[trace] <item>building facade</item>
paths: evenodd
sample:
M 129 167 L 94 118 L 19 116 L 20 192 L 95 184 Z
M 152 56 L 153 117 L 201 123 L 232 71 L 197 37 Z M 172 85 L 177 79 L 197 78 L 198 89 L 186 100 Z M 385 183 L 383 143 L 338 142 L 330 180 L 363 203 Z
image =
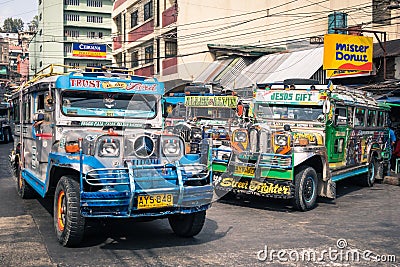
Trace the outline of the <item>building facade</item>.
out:
M 111 22 L 112 0 L 39 0 L 38 17 L 39 23 L 37 31 L 29 45 L 30 59 L 30 76 L 47 66 L 51 64 L 59 64 L 82 68 L 87 67 L 94 67 L 111 64 Z
M 177 0 L 114 0 L 112 17 L 113 63 L 117 65 L 134 68 L 136 74 L 156 77 L 165 82 L 176 79 L 192 81 L 216 58 L 214 53 L 209 49 L 210 45 L 214 47 L 220 45 L 233 45 L 267 47 L 282 47 L 288 50 L 322 47 L 324 33 L 347 33 L 342 28 L 352 27 L 352 34 L 361 34 L 374 37 L 374 42 L 378 42 L 377 37 L 383 42 L 385 33 L 387 41 L 400 38 L 399 25 L 396 19 L 400 13 L 397 5 L 392 1 L 376 0 L 338 1 L 334 0 L 326 1 L 288 0 L 279 2 L 270 0 L 250 1 L 218 0 L 189 1 Z M 377 34 L 358 31 L 359 29 L 381 31 Z

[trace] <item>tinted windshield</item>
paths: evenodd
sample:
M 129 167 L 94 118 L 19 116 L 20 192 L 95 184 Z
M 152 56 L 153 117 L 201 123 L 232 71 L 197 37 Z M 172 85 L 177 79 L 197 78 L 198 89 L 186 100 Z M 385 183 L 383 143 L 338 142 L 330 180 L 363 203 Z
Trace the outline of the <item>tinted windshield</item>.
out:
M 276 105 L 260 104 L 256 104 L 255 109 L 256 118 L 261 119 L 281 119 L 290 120 L 313 121 L 317 119 L 322 114 L 322 107 L 318 106 L 293 105 L 293 106 Z
M 156 109 L 157 102 L 157 98 L 151 95 L 131 94 L 108 93 L 104 92 L 82 91 L 64 91 L 62 95 L 62 112 L 67 116 L 78 116 L 101 117 L 118 117 L 141 118 L 153 118 L 156 116 L 157 108 Z

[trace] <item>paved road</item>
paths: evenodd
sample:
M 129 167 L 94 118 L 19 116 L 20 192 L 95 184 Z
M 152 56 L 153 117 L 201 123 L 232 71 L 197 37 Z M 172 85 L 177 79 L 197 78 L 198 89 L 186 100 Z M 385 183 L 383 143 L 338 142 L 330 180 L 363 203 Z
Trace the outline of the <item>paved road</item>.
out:
M 8 169 L 7 155 L 11 145 L 0 144 L 0 266 L 202 266 L 379 266 L 400 266 L 400 187 L 382 184 L 378 184 L 371 188 L 361 188 L 348 183 L 338 183 L 338 198 L 334 201 L 322 201 L 315 210 L 304 213 L 294 211 L 285 203 L 271 200 L 267 202 L 256 199 L 243 199 L 214 203 L 213 207 L 208 211 L 206 224 L 202 232 L 194 238 L 187 239 L 177 237 L 172 233 L 166 220 L 147 222 L 118 221 L 104 225 L 93 225 L 80 248 L 64 248 L 57 243 L 52 224 L 52 199 L 39 199 L 23 200 L 18 198 L 15 188 L 15 182 Z M 376 256 L 389 260 L 395 254 L 397 262 L 385 263 L 377 262 Z M 373 261 L 358 260 L 357 256 L 365 256 Z

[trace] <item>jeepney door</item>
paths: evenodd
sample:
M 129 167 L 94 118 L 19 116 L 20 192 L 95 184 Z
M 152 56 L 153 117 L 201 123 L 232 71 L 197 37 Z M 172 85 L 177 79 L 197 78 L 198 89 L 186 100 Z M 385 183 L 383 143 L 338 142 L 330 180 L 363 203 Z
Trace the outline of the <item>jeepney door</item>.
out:
M 53 140 L 53 126 L 52 119 L 53 119 L 51 99 L 48 99 L 52 97 L 47 90 L 42 92 L 38 92 L 34 97 L 34 119 L 33 130 L 34 145 L 32 148 L 36 153 L 34 165 L 37 173 L 40 178 L 44 181 L 46 174 L 47 170 L 48 156 L 51 151 Z
M 336 106 L 334 109 L 333 117 L 327 126 L 326 133 L 326 145 L 328 153 L 328 161 L 333 163 L 334 162 L 344 162 L 345 158 L 345 150 L 348 137 L 347 131 L 348 133 L 349 116 L 347 108 L 342 106 Z

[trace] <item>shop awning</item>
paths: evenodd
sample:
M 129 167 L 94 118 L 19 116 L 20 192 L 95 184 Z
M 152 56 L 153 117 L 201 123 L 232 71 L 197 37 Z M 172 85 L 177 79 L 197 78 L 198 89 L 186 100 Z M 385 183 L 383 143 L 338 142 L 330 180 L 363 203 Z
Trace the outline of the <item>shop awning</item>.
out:
M 286 79 L 296 78 L 309 79 L 320 69 L 323 63 L 323 47 L 319 47 L 317 48 L 287 53 L 273 54 L 263 56 L 244 69 L 238 77 L 236 81 L 235 89 L 249 87 L 257 83 L 273 83 L 282 82 Z
M 250 58 L 242 57 L 233 57 L 229 59 L 217 60 L 210 64 L 194 81 L 197 82 L 209 83 L 213 82 L 217 82 L 225 88 L 231 89 L 235 88 L 235 81 L 240 74 L 242 70 L 252 63 L 254 60 Z

